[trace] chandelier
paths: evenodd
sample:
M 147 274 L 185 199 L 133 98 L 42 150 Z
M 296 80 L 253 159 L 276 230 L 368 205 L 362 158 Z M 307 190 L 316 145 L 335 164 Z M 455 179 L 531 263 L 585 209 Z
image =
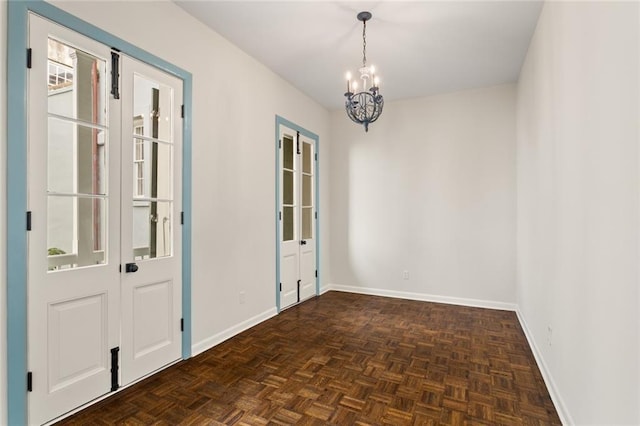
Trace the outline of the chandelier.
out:
M 363 53 L 362 66 L 359 70 L 360 76 L 362 83 L 362 91 L 358 92 L 358 81 L 351 82 L 351 73 L 347 72 L 347 91 L 344 95 L 346 99 L 345 104 L 346 113 L 353 122 L 364 125 L 365 131 L 368 131 L 369 124 L 376 121 L 382 113 L 384 104 L 384 100 L 379 90 L 379 78 L 375 76 L 375 68 L 372 66 L 367 66 L 366 47 L 366 22 L 371 19 L 372 15 L 370 12 L 364 11 L 357 14 L 357 19 L 363 23 Z

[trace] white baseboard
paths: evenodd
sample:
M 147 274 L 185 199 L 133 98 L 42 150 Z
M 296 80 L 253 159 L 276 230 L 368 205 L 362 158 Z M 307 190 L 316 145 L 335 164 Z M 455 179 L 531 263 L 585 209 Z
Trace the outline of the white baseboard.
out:
M 276 306 L 266 311 L 240 323 L 212 336 L 192 345 L 192 356 L 195 356 L 217 345 L 242 332 L 260 323 L 277 315 L 277 311 Z
M 329 290 L 370 295 L 405 299 L 449 304 L 465 306 L 485 308 L 512 311 L 516 311 L 517 306 L 515 303 L 511 303 L 492 301 L 454 297 L 408 292 L 353 286 L 348 286 L 336 284 L 329 284 L 322 289 L 321 294 Z
M 330 284 L 328 284 L 321 287 L 320 287 L 318 296 L 325 294 L 327 292 L 332 290 L 332 288 Z
M 536 344 L 532 334 L 531 334 L 524 318 L 519 309 L 516 309 L 516 314 L 532 351 L 547 388 L 563 425 L 574 425 L 574 423 L 554 381 L 550 372 L 545 362 L 541 352 Z

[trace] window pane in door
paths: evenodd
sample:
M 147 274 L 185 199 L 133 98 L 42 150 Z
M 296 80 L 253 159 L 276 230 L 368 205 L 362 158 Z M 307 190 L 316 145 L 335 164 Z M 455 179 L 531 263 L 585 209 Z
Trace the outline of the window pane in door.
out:
M 312 177 L 307 175 L 302 175 L 302 205 L 306 207 L 312 206 Z
M 311 207 L 302 209 L 302 239 L 306 240 L 307 239 L 313 239 L 312 226 L 313 212 Z
M 50 117 L 48 121 L 48 144 L 47 151 L 48 191 L 53 192 L 70 194 L 74 193 L 102 195 L 106 194 L 106 149 L 105 144 L 107 131 L 81 125 L 62 119 Z
M 283 204 L 290 205 L 294 204 L 294 181 L 293 183 L 294 176 L 294 172 L 285 170 L 283 172 Z
M 311 174 L 312 172 L 312 147 L 310 143 L 303 143 L 303 148 L 302 153 L 303 159 L 302 163 L 303 163 L 302 169 L 303 173 L 306 173 Z
M 107 78 L 105 61 L 90 54 L 74 48 L 54 39 L 48 38 L 48 113 L 84 121 L 92 124 L 105 125 L 107 118 L 106 101 L 106 86 Z
M 283 136 L 283 168 L 291 170 L 295 169 L 294 168 L 294 143 L 293 138 L 288 136 Z
M 173 89 L 143 76 L 138 75 L 134 75 L 133 111 L 134 117 L 134 134 L 139 134 L 151 138 L 167 142 L 172 142 L 172 128 L 174 117 L 172 117 L 173 106 Z M 143 130 L 141 134 L 139 130 Z
M 283 207 L 283 241 L 289 241 L 294 240 L 295 236 L 294 229 L 294 207 Z
M 150 198 L 168 200 L 172 200 L 172 144 L 152 141 L 134 138 L 132 159 L 133 163 L 133 190 L 134 198 Z
M 106 200 L 102 198 L 75 196 L 63 196 L 49 195 L 48 200 L 47 246 L 49 271 L 102 264 L 106 263 L 105 253 L 106 241 Z
M 135 260 L 141 260 L 172 256 L 172 228 L 173 224 L 172 217 L 172 202 L 149 201 L 139 202 L 141 201 L 134 202 L 133 213 L 133 248 Z

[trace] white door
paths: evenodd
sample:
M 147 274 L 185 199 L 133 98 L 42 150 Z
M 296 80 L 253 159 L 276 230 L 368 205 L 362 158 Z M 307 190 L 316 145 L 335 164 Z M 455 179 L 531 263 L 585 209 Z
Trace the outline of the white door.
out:
M 111 387 L 111 349 L 119 346 L 120 250 L 120 227 L 119 122 L 118 109 L 108 93 L 106 81 L 110 71 L 110 50 L 102 45 L 32 14 L 29 18 L 32 67 L 29 71 L 28 204 L 31 215 L 31 230 L 28 234 L 28 363 L 32 381 L 32 390 L 29 394 L 29 424 L 41 424 L 109 391 Z
M 316 295 L 316 264 L 315 243 L 316 221 L 315 196 L 315 173 L 316 161 L 314 141 L 285 126 L 280 125 L 279 134 L 280 178 L 280 209 L 279 213 L 280 227 L 280 305 L 281 309 Z
M 31 50 L 31 67 L 29 71 L 28 194 L 28 310 L 29 424 L 42 424 L 180 358 L 181 276 L 181 252 L 180 201 L 182 152 L 180 107 L 182 100 L 182 82 L 122 56 L 120 100 L 111 94 L 111 51 L 108 47 L 35 15 L 29 15 L 29 43 Z
M 181 358 L 181 267 L 181 226 L 182 126 L 180 113 L 182 102 L 182 82 L 178 79 L 131 58 L 121 55 L 122 73 L 122 92 L 134 95 L 122 100 L 122 262 L 123 266 L 122 285 L 122 383 L 127 384 Z

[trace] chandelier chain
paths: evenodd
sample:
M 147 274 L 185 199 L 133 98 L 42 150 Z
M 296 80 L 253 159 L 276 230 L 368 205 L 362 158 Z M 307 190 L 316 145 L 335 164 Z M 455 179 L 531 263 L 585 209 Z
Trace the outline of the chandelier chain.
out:
M 363 67 L 366 67 L 367 58 L 366 57 L 366 21 L 367 20 L 363 21 Z

